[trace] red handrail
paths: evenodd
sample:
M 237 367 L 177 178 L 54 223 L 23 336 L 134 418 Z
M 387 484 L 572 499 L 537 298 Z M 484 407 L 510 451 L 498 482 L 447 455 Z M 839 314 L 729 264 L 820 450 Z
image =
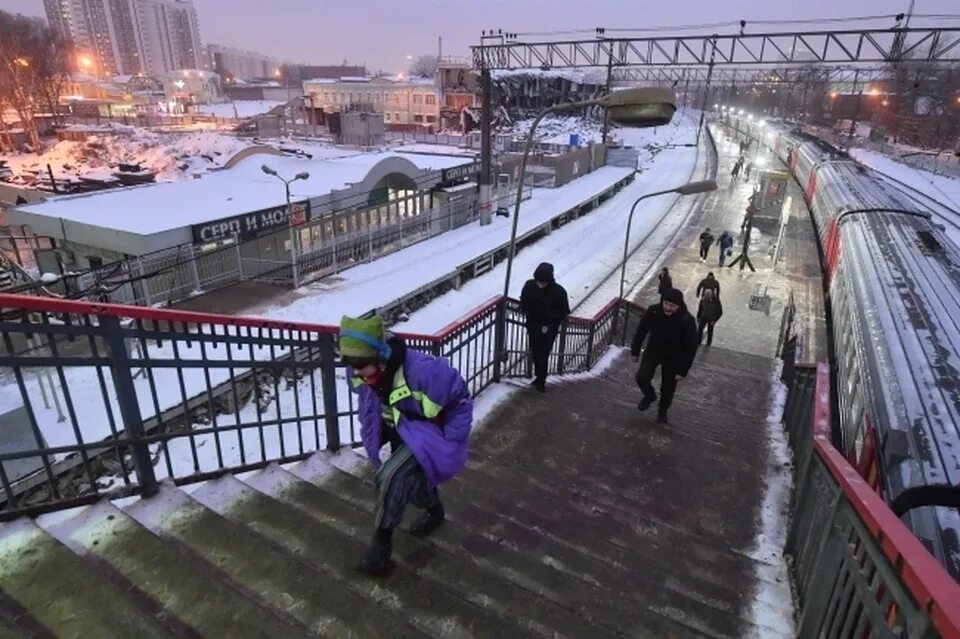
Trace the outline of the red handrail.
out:
M 67 314 L 80 314 L 196 324 L 217 324 L 264 329 L 282 329 L 335 335 L 340 329 L 336 326 L 303 322 L 279 321 L 260 318 L 137 306 L 31 296 L 16 294 L 0 294 L 0 310 L 8 309 Z M 404 332 L 398 333 L 401 337 L 437 342 L 441 341 L 474 319 L 500 303 L 502 296 L 496 296 L 431 335 Z M 613 299 L 591 318 L 570 316 L 568 320 L 578 323 L 595 322 L 619 303 L 619 299 Z M 637 304 L 627 303 L 642 310 Z
M 828 365 L 822 362 L 818 366 L 813 419 L 814 443 L 815 449 L 831 474 L 890 562 L 899 572 L 904 584 L 916 600 L 920 608 L 929 615 L 934 626 L 945 639 L 960 639 L 960 586 L 936 560 L 917 538 L 872 489 L 857 471 L 831 443 L 830 432 L 830 406 L 829 402 L 830 378 Z

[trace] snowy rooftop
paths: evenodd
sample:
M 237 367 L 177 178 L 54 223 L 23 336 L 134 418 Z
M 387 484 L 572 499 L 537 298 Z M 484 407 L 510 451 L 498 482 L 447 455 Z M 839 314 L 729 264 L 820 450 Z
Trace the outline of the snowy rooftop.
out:
M 144 235 L 156 233 L 283 205 L 285 201 L 284 189 L 278 179 L 261 172 L 261 164 L 268 164 L 282 176 L 291 176 L 308 171 L 310 179 L 291 183 L 291 196 L 296 201 L 322 196 L 362 181 L 376 164 L 387 158 L 396 157 L 408 160 L 421 170 L 439 170 L 461 165 L 471 160 L 460 157 L 389 152 L 381 153 L 345 153 L 341 150 L 329 149 L 322 157 L 310 159 L 269 155 L 255 155 L 244 160 L 231 169 L 210 174 L 200 179 L 171 183 L 158 184 L 49 199 L 40 203 L 19 207 L 19 211 Z

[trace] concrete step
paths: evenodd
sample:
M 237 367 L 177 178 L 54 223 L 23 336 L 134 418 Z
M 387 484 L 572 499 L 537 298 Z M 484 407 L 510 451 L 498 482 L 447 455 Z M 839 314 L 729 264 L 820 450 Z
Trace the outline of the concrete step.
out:
M 173 486 L 164 483 L 159 494 L 151 499 L 137 501 L 125 509 L 133 518 L 165 540 L 198 555 L 261 599 L 271 608 L 307 627 L 310 633 L 329 637 L 369 637 L 382 632 L 384 622 L 390 624 L 392 634 L 401 637 L 413 637 L 421 635 L 402 620 L 394 620 L 373 602 L 355 594 L 345 584 L 255 532 L 253 524 L 262 516 L 253 506 L 238 505 L 238 510 L 230 512 L 232 519 L 227 519 Z M 224 511 L 232 506 L 224 504 Z
M 122 580 L 147 597 L 158 618 L 166 622 L 186 625 L 199 636 L 227 636 L 241 638 L 266 638 L 284 636 L 310 636 L 308 629 L 291 618 L 281 619 L 276 613 L 247 595 L 243 585 L 235 583 L 200 557 L 163 541 L 109 502 L 102 502 L 85 509 L 74 518 L 49 527 L 48 531 L 77 554 L 84 557 L 113 581 Z
M 602 627 L 546 597 L 544 588 L 527 580 L 520 573 L 504 576 L 502 567 L 476 558 L 460 545 L 450 540 L 447 523 L 425 541 L 414 537 L 405 532 L 406 525 L 415 517 L 415 512 L 408 512 L 408 523 L 396 531 L 394 539 L 395 557 L 401 566 L 407 566 L 419 576 L 445 584 L 448 590 L 498 615 L 501 623 L 492 636 L 500 637 L 505 633 L 515 636 L 566 637 L 620 637 L 620 633 Z M 317 456 L 290 470 L 309 482 L 297 493 L 288 493 L 282 498 L 296 501 L 300 507 L 311 513 L 327 509 L 330 500 L 339 501 L 353 509 L 361 508 L 358 525 L 368 528 L 372 523 L 375 505 L 372 485 L 359 478 L 366 473 L 344 457 L 358 457 L 349 451 L 346 456 L 332 457 L 330 461 L 340 467 L 331 467 Z
M 431 537 L 431 542 L 445 549 L 467 555 L 473 562 L 486 566 L 524 587 L 584 618 L 596 628 L 607 628 L 613 632 L 636 636 L 664 637 L 673 635 L 678 637 L 735 636 L 713 634 L 703 627 L 698 627 L 690 615 L 671 615 L 669 609 L 661 609 L 644 598 L 632 596 L 637 586 L 627 586 L 627 591 L 604 586 L 596 579 L 560 562 L 556 557 L 536 552 L 511 542 L 503 536 L 486 534 L 483 522 L 452 516 L 443 528 Z M 365 491 L 351 493 L 351 499 L 361 501 L 372 513 L 375 507 L 372 491 L 372 475 L 361 468 L 352 465 L 348 470 L 364 482 Z M 328 479 L 327 487 L 339 494 L 348 494 L 354 481 L 341 477 Z M 497 487 L 485 486 L 494 492 Z
M 23 518 L 0 527 L 0 590 L 30 616 L 35 623 L 40 624 L 55 637 L 85 639 L 90 637 L 123 639 L 134 637 L 141 639 L 181 636 L 139 606 L 122 590 L 104 578 L 90 565 L 29 519 Z
M 371 580 L 353 570 L 368 542 L 373 527 L 350 522 L 345 529 L 331 528 L 329 514 L 326 523 L 322 523 L 284 501 L 276 499 L 230 476 L 208 484 L 194 494 L 195 498 L 223 515 L 256 531 L 279 546 L 342 582 L 342 587 L 376 605 L 380 611 L 358 611 L 368 616 L 381 633 L 389 626 L 391 636 L 471 636 L 476 627 L 490 636 L 497 624 L 480 609 L 467 602 L 457 600 L 446 593 L 442 584 L 423 582 L 413 572 L 399 569 L 387 580 Z M 254 483 L 282 494 L 299 489 L 297 485 L 305 482 L 279 469 L 269 475 L 250 478 Z
M 244 480 L 247 485 L 295 510 L 297 514 L 295 520 L 311 530 L 311 540 L 328 548 L 338 548 L 337 554 L 323 553 L 326 559 L 341 566 L 344 574 L 373 599 L 408 618 L 419 628 L 435 636 L 498 636 L 516 622 L 515 632 L 529 632 L 517 610 L 498 610 L 471 584 L 466 588 L 458 588 L 456 578 L 462 567 L 455 557 L 433 552 L 429 545 L 415 538 L 401 539 L 405 535 L 398 530 L 394 541 L 396 568 L 389 579 L 379 580 L 365 578 L 352 571 L 372 533 L 373 519 L 368 512 L 277 466 L 272 466 Z M 311 475 L 331 466 L 319 455 L 294 470 Z M 430 566 L 424 566 L 422 560 L 429 556 Z

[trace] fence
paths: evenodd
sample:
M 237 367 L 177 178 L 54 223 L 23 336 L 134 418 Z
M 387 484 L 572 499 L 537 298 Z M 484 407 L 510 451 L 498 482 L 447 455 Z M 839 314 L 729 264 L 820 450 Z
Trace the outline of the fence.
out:
M 0 424 L 6 436 L 0 447 L 1 519 L 92 502 L 104 495 L 152 494 L 161 478 L 187 484 L 231 472 L 252 470 L 273 462 L 293 462 L 324 448 L 333 449 L 360 441 L 355 406 L 344 372 L 335 361 L 336 331 L 335 327 L 10 295 L 0 295 L 0 337 L 3 343 L 0 353 Z M 522 375 L 529 370 L 524 316 L 516 301 L 497 298 L 435 335 L 403 335 L 410 345 L 447 359 L 463 374 L 474 396 L 502 377 Z M 553 373 L 589 370 L 614 340 L 617 318 L 636 316 L 640 308 L 614 301 L 593 318 L 571 318 L 562 331 L 550 361 Z M 496 348 L 503 330 L 504 350 Z
M 791 383 L 783 420 L 794 452 L 796 487 L 793 515 L 786 548 L 792 558 L 797 597 L 802 611 L 799 621 L 799 637 L 915 638 L 960 637 L 960 584 L 954 581 L 830 442 L 830 377 L 828 365 L 798 366 Z

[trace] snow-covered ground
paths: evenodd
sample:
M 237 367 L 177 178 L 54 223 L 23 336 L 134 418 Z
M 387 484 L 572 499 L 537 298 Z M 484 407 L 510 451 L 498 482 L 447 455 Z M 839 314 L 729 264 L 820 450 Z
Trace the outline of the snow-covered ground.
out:
M 851 155 L 862 163 L 913 187 L 959 212 L 960 208 L 960 178 L 938 175 L 922 170 L 913 168 L 896 161 L 888 156 L 872 151 L 857 148 L 851 150 Z M 960 245 L 960 233 L 948 225 L 947 230 L 948 234 L 952 233 L 951 238 Z M 960 212 L 958 218 L 954 222 L 960 222 Z
M 215 104 L 197 105 L 196 110 L 197 114 L 219 118 L 236 119 L 243 119 L 266 113 L 275 107 L 285 104 L 281 101 L 261 100 L 241 100 L 237 101 Z
M 0 159 L 5 160 L 15 175 L 39 174 L 45 179 L 46 167 L 49 163 L 58 179 L 85 177 L 107 178 L 115 170 L 118 163 L 141 164 L 142 168 L 155 172 L 157 181 L 163 182 L 187 179 L 219 168 L 238 152 L 250 146 L 262 144 L 286 148 L 294 148 L 314 154 L 329 150 L 331 146 L 322 142 L 261 141 L 237 137 L 212 130 L 163 131 L 149 130 L 127 125 L 109 124 L 96 127 L 97 133 L 84 142 L 64 141 L 58 142 L 41 155 L 31 154 L 0 155 Z
M 153 131 L 125 125 L 114 124 L 97 127 L 103 134 L 91 136 L 86 142 L 60 141 L 41 155 L 31 154 L 1 155 L 16 175 L 28 173 L 45 172 L 48 163 L 58 177 L 103 176 L 110 173 L 118 163 L 140 163 L 143 168 L 156 172 L 158 181 L 170 181 L 191 177 L 195 174 L 218 168 L 237 152 L 251 145 L 251 141 L 207 130 L 178 133 Z

